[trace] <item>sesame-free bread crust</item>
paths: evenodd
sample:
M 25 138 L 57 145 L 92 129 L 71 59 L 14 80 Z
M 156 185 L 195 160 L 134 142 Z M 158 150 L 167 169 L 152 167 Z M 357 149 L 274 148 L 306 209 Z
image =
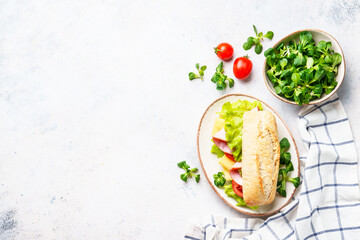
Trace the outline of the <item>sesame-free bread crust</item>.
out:
M 276 192 L 278 173 L 279 169 L 280 151 L 276 121 L 275 117 L 271 112 L 265 111 L 249 111 L 244 114 L 243 119 L 243 131 L 242 154 L 242 163 L 243 191 L 244 201 L 250 206 L 255 206 L 269 204 L 274 200 Z

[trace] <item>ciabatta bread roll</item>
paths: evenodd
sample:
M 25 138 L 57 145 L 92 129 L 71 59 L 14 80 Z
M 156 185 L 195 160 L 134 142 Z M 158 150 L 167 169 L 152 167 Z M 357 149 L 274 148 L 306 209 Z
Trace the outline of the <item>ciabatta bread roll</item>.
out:
M 277 130 L 276 120 L 273 114 L 267 111 L 249 111 L 244 114 L 243 119 L 243 131 L 242 154 L 242 165 L 243 191 L 244 201 L 250 206 L 255 206 L 269 204 L 274 200 L 276 192 L 280 155 L 280 149 Z

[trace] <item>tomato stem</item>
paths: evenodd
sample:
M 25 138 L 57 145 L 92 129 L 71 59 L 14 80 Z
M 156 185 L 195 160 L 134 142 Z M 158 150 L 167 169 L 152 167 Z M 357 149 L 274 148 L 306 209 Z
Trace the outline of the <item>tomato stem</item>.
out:
M 214 46 L 215 53 L 216 55 L 219 51 L 222 52 L 219 48 L 215 47 Z

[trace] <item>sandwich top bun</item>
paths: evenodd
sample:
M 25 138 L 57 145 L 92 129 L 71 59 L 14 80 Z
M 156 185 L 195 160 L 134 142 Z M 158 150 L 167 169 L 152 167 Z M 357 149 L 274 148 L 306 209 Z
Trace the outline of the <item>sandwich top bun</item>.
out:
M 276 120 L 273 114 L 267 111 L 249 111 L 244 114 L 243 119 L 243 131 L 242 154 L 242 165 L 243 191 L 244 201 L 250 206 L 264 205 L 270 203 L 274 200 L 276 192 L 280 155 L 280 149 L 277 130 Z

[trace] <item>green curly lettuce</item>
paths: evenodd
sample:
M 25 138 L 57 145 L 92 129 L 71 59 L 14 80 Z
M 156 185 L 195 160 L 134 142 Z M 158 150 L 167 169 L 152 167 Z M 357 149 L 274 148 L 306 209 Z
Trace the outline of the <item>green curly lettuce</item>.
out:
M 213 144 L 211 149 L 211 153 L 212 153 L 216 154 L 218 158 L 220 158 L 224 156 L 224 152 L 218 147 L 214 144 Z
M 239 100 L 233 103 L 227 102 L 223 104 L 222 109 L 219 113 L 220 117 L 221 118 L 225 119 L 225 124 L 226 138 L 228 145 L 233 151 L 233 156 L 236 161 L 241 161 L 242 141 L 243 114 L 247 111 L 249 111 L 257 107 L 261 110 L 263 110 L 262 104 L 258 101 L 251 102 L 246 100 Z

